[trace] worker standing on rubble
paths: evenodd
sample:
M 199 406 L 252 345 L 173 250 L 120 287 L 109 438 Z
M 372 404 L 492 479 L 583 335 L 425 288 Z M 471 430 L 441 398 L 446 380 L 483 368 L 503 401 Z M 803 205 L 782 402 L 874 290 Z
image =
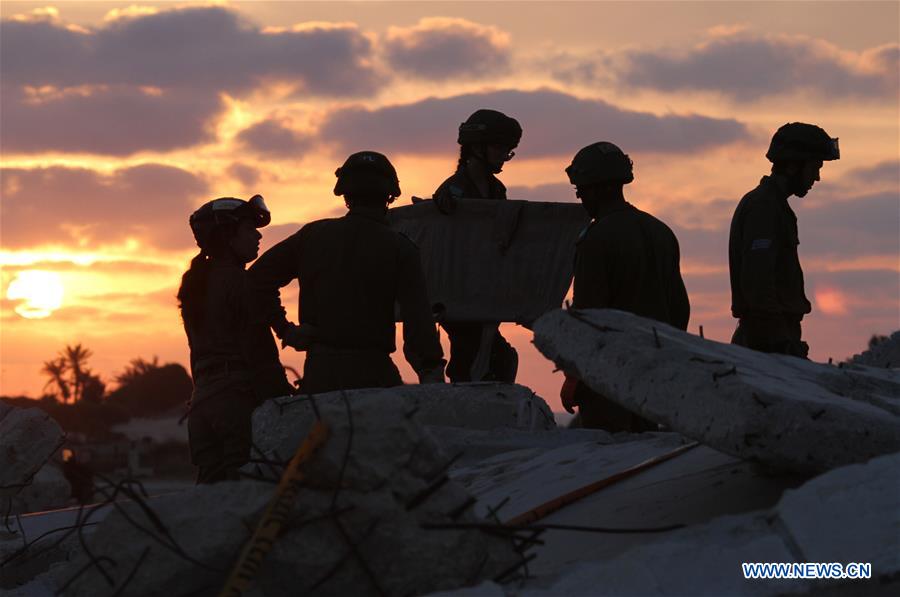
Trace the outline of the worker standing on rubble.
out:
M 796 122 L 782 125 L 773 136 L 766 157 L 772 164 L 772 174 L 761 179 L 760 184 L 741 199 L 733 215 L 729 243 L 729 264 L 732 295 L 732 314 L 739 322 L 731 342 L 764 352 L 787 354 L 807 359 L 809 347 L 801 338 L 801 323 L 803 316 L 811 312 L 811 305 L 805 295 L 803 274 L 798 257 L 798 236 L 797 219 L 787 200 L 792 195 L 803 198 L 819 179 L 822 162 L 839 159 L 838 138 L 832 138 L 820 127 L 810 124 Z
M 679 245 L 673 232 L 662 222 L 625 201 L 623 187 L 634 180 L 632 161 L 620 148 L 610 142 L 598 142 L 583 148 L 575 156 L 566 172 L 592 221 L 582 234 L 576 245 L 573 309 L 610 308 L 625 311 L 667 323 L 682 330 L 687 330 L 690 312 L 689 302 L 680 271 Z M 584 427 L 633 432 L 655 430 L 657 426 L 589 389 L 586 385 L 567 374 L 561 393 L 563 406 L 571 413 L 577 404 Z
M 260 308 L 277 323 L 272 326 L 285 345 L 307 351 L 300 391 L 308 394 L 344 389 L 401 386 L 401 377 L 389 354 L 395 351 L 395 304 L 399 305 L 403 323 L 404 355 L 419 377 L 420 383 L 443 383 L 444 358 L 427 296 L 418 248 L 406 237 L 388 227 L 387 207 L 401 193 L 395 169 L 385 156 L 372 150 L 352 154 L 336 172 L 337 182 L 333 194 L 343 196 L 349 213 L 342 217 L 311 222 L 263 254 L 249 270 Z M 279 297 L 279 289 L 295 279 L 300 282 L 299 327 L 287 321 Z
M 440 212 L 450 215 L 455 211 L 459 200 L 468 198 L 506 200 L 506 187 L 496 176 L 513 156 L 522 136 L 522 130 L 517 120 L 495 110 L 479 109 L 459 126 L 458 139 L 460 154 L 455 173 L 443 182 L 434 193 L 433 198 Z M 500 333 L 498 323 L 466 322 L 442 322 L 442 326 L 449 336 L 451 353 L 447 373 L 452 382 L 492 380 L 513 383 L 515 379 L 518 365 L 518 354 Z M 477 363 L 486 362 L 487 366 L 478 368 Z
M 239 478 L 238 469 L 249 461 L 251 446 L 251 417 L 253 409 L 266 398 L 292 394 L 292 388 L 286 378 L 269 325 L 252 306 L 245 265 L 257 257 L 261 235 L 257 229 L 269 224 L 271 216 L 261 196 L 256 195 L 248 201 L 228 197 L 216 199 L 205 204 L 190 216 L 190 225 L 200 251 L 184 274 L 177 296 L 190 350 L 190 360 L 194 384 L 188 426 L 192 462 L 199 467 L 197 483 L 208 483 Z

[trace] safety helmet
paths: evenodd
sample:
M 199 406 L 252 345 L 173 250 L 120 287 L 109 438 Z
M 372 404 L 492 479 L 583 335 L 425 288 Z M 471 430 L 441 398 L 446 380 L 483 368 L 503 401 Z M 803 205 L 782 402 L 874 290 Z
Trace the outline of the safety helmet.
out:
M 586 146 L 577 152 L 571 164 L 565 170 L 571 183 L 576 186 L 585 186 L 593 184 L 611 182 L 619 182 L 627 184 L 633 181 L 633 162 L 619 147 L 612 143 L 603 141 Z
M 840 156 L 838 138 L 831 138 L 824 129 L 815 125 L 797 122 L 785 124 L 778 129 L 773 136 L 766 157 L 771 162 L 790 160 L 820 160 L 825 161 L 838 160 Z
M 517 147 L 522 137 L 522 128 L 517 120 L 498 111 L 487 109 L 480 109 L 470 115 L 468 119 L 459 125 L 458 144 L 463 145 L 482 145 L 493 144 L 511 147 Z
M 334 171 L 337 179 L 333 194 L 339 196 L 361 192 L 370 192 L 374 190 L 389 195 L 392 199 L 388 202 L 401 195 L 398 176 L 396 170 L 386 156 L 380 153 L 372 151 L 362 151 L 350 155 L 341 167 Z
M 256 228 L 266 227 L 271 222 L 271 215 L 262 196 L 257 194 L 248 201 L 231 197 L 217 198 L 206 203 L 194 212 L 189 219 L 190 226 L 198 246 L 202 249 L 208 248 L 215 229 L 220 226 L 227 225 L 235 225 L 243 219 L 250 219 Z

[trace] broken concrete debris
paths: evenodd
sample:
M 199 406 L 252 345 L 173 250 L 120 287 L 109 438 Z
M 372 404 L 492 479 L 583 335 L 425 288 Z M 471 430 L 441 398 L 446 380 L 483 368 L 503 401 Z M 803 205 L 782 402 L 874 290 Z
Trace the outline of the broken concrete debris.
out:
M 254 585 L 259 594 L 275 595 L 311 592 L 321 595 L 413 595 L 468 585 L 516 570 L 522 559 L 510 537 L 454 526 L 477 521 L 470 496 L 446 475 L 452 461 L 434 442 L 404 398 L 383 392 L 364 397 L 355 392 L 336 399 L 299 399 L 286 403 L 267 402 L 255 419 L 258 460 L 245 468 L 257 480 L 198 487 L 186 492 L 117 507 L 86 542 L 88 550 L 65 570 L 72 578 L 57 577 L 70 595 L 95 595 L 127 587 L 123 594 L 158 596 L 218 590 L 272 494 L 283 467 L 318 417 L 329 427 L 329 438 L 304 468 L 305 479 L 283 533 L 261 565 Z M 307 422 L 293 415 L 305 408 L 315 409 Z
M 544 589 L 522 590 L 517 597 L 547 597 L 561 595 L 710 595 L 750 595 L 821 594 L 825 588 L 837 594 L 895 594 L 900 585 L 900 503 L 896 474 L 900 467 L 900 453 L 875 458 L 867 463 L 838 468 L 814 479 L 797 489 L 787 491 L 776 506 L 770 510 L 718 518 L 709 523 L 676 531 L 629 550 L 614 558 L 585 562 Z M 742 562 L 804 562 L 871 563 L 871 580 L 821 579 L 748 580 L 743 577 Z
M 883 368 L 900 368 L 900 331 L 895 331 L 889 337 L 875 338 L 866 351 L 851 357 L 850 362 L 860 365 Z
M 616 310 L 557 310 L 544 315 L 535 325 L 535 346 L 559 367 L 578 376 L 594 390 L 638 414 L 728 454 L 803 473 L 815 473 L 900 451 L 900 372 L 854 366 L 834 367 L 787 356 L 764 354 L 741 347 L 706 340 L 652 320 Z
M 51 417 L 37 408 L 18 408 L 0 402 L 0 515 L 13 514 L 64 505 L 69 496 L 70 487 L 58 470 L 44 470 L 45 466 L 64 441 L 63 431 Z

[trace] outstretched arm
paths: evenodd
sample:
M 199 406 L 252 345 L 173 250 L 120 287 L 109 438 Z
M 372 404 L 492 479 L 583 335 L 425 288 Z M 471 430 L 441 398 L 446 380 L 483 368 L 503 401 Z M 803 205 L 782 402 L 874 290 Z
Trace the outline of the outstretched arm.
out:
M 258 258 L 248 271 L 251 303 L 255 317 L 272 327 L 281 339 L 292 326 L 288 320 L 280 298 L 280 289 L 299 276 L 299 265 L 301 236 L 302 230 L 275 245 Z

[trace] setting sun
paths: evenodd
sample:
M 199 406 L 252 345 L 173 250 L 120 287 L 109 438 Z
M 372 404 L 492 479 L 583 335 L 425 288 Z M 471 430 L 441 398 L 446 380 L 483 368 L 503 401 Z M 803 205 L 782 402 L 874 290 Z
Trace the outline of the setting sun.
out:
M 36 270 L 28 270 L 19 273 L 10 283 L 7 292 L 7 299 L 15 301 L 23 301 L 15 307 L 15 312 L 25 318 L 32 319 L 45 318 L 61 307 L 64 291 L 63 283 L 58 273 Z

